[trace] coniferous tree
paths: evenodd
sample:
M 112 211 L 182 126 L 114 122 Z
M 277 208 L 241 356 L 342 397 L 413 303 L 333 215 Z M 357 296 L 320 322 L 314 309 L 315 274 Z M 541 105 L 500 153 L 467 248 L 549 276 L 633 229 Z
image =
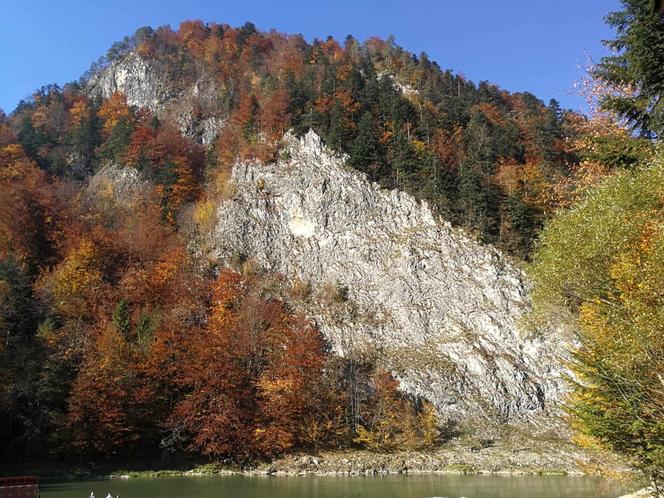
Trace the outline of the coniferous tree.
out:
M 352 165 L 360 170 L 371 174 L 372 180 L 375 177 L 379 151 L 379 146 L 374 129 L 374 122 L 372 114 L 367 110 L 362 116 L 359 123 L 357 135 L 353 141 L 350 151 L 350 160 Z
M 131 141 L 131 136 L 134 130 L 134 123 L 129 117 L 122 117 L 112 129 L 109 137 L 102 146 L 100 152 L 101 157 L 116 160 L 120 160 L 122 154 L 130 143 Z
M 465 161 L 459 168 L 459 207 L 462 213 L 461 217 L 464 225 L 468 228 L 478 232 L 483 240 L 490 242 L 496 240 L 498 211 L 496 204 L 497 194 L 495 187 L 487 182 L 482 172 L 485 167 Z
M 407 136 L 406 132 L 402 131 L 397 131 L 394 136 L 391 145 L 391 165 L 392 181 L 394 188 L 402 189 L 406 189 L 414 174 L 418 166 L 418 160 L 415 152 Z
M 349 127 L 349 120 L 347 116 L 347 112 L 339 100 L 335 100 L 330 114 L 329 127 L 326 136 L 326 142 L 335 148 L 343 150 L 347 148 L 351 135 L 351 131 Z
M 505 200 L 502 213 L 504 230 L 501 230 L 501 238 L 504 244 L 512 253 L 517 255 L 526 260 L 531 252 L 531 247 L 538 226 L 534 209 L 529 206 L 525 203 L 516 195 L 510 195 Z
M 605 42 L 614 54 L 602 58 L 592 75 L 612 85 L 618 92 L 604 97 L 601 102 L 604 108 L 615 112 L 645 136 L 658 137 L 664 132 L 664 50 L 664 21 L 660 12 L 655 11 L 653 0 L 621 0 L 623 10 L 610 13 L 606 18 L 606 23 L 616 29 L 616 38 Z M 632 90 L 626 92 L 627 87 Z
M 115 329 L 119 332 L 126 336 L 128 335 L 131 329 L 130 312 L 129 304 L 125 299 L 121 299 L 117 304 L 113 313 L 111 321 Z

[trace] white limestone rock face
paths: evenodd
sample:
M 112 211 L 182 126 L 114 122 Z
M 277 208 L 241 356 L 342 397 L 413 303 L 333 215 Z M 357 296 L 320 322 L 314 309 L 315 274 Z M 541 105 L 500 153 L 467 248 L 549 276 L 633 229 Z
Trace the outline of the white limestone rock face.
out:
M 204 145 L 209 145 L 215 140 L 224 123 L 225 119 L 213 112 L 209 112 L 205 115 L 200 115 L 200 109 L 210 109 L 214 112 L 219 93 L 213 79 L 202 76 L 188 88 L 177 90 L 170 84 L 166 75 L 150 61 L 132 51 L 94 76 L 88 81 L 87 90 L 89 95 L 107 99 L 115 92 L 121 92 L 126 96 L 128 105 L 147 109 L 159 116 L 170 113 L 183 134 Z M 194 108 L 199 111 L 194 115 Z
M 166 103 L 174 97 L 173 93 L 165 79 L 151 64 L 136 53 L 131 52 L 119 61 L 114 63 L 93 77 L 88 83 L 88 90 L 91 95 L 107 98 L 115 92 L 122 92 L 126 97 L 129 105 L 146 108 L 156 113 L 162 110 Z
M 338 353 L 347 354 L 351 347 L 369 347 L 378 352 L 382 362 L 400 378 L 402 389 L 433 401 L 441 414 L 454 419 L 474 418 L 497 421 L 532 421 L 555 411 L 563 392 L 561 357 L 564 341 L 554 332 L 532 336 L 519 331 L 518 319 L 530 308 L 524 276 L 496 250 L 482 245 L 433 215 L 429 207 L 403 192 L 383 190 L 343 164 L 345 159 L 328 151 L 313 131 L 299 139 L 287 135 L 281 161 L 268 165 L 241 163 L 234 167 L 231 177 L 237 188 L 234 197 L 218 204 L 218 224 L 206 244 L 221 261 L 242 253 L 268 270 L 311 283 L 315 291 L 333 285 L 347 289 L 347 302 L 330 304 L 314 298 L 305 306 Z
M 150 183 L 141 177 L 139 171 L 132 167 L 119 165 L 112 163 L 107 163 L 99 169 L 95 175 L 91 176 L 88 180 L 88 186 L 86 191 L 88 195 L 96 198 L 105 197 L 112 199 L 114 202 L 127 205 L 140 201 L 144 196 L 148 195 L 151 188 Z

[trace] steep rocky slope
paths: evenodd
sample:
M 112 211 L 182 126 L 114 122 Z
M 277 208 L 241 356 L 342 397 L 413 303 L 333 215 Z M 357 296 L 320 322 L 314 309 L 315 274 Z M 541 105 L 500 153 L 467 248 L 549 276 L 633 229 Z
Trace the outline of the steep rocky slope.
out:
M 176 92 L 171 89 L 166 80 L 152 64 L 135 53 L 131 53 L 120 61 L 93 76 L 88 83 L 88 90 L 91 95 L 101 97 L 105 99 L 115 92 L 121 92 L 126 95 L 128 104 L 146 108 L 154 112 L 159 112 L 176 96 Z
M 215 138 L 224 121 L 214 113 L 203 115 L 195 115 L 194 108 L 215 108 L 211 103 L 215 101 L 218 92 L 214 82 L 204 77 L 199 78 L 192 86 L 178 90 L 174 89 L 169 80 L 154 64 L 132 51 L 126 56 L 92 77 L 88 84 L 87 91 L 89 95 L 106 99 L 116 92 L 120 92 L 127 96 L 127 104 L 141 108 L 146 108 L 158 115 L 168 114 L 175 120 L 183 134 L 203 144 L 210 144 Z
M 221 261 L 242 255 L 313 290 L 305 305 L 337 351 L 345 355 L 357 348 L 377 350 L 381 361 L 399 375 L 404 389 L 432 400 L 441 413 L 453 418 L 484 417 L 506 421 L 525 420 L 549 412 L 562 393 L 559 338 L 553 333 L 526 335 L 518 327 L 519 318 L 528 310 L 527 289 L 521 273 L 496 250 L 481 245 L 443 220 L 437 219 L 428 207 L 403 192 L 383 190 L 343 164 L 345 160 L 326 149 L 314 131 L 299 139 L 288 135 L 281 159 L 273 165 L 237 164 L 231 174 L 235 195 L 218 206 L 218 223 L 207 245 Z M 334 288 L 332 299 L 324 294 Z
M 402 192 L 384 190 L 344 165 L 344 158 L 329 151 L 313 131 L 300 139 L 287 135 L 279 162 L 268 165 L 241 163 L 233 167 L 230 190 L 235 194 L 218 205 L 218 222 L 213 232 L 197 245 L 222 263 L 242 255 L 268 270 L 280 273 L 305 290 L 301 305 L 315 319 L 337 353 L 369 352 L 400 377 L 402 388 L 433 401 L 442 415 L 458 420 L 472 418 L 504 422 L 536 421 L 555 412 L 563 391 L 561 359 L 565 342 L 557 332 L 524 333 L 518 323 L 529 307 L 528 290 L 521 272 L 495 249 L 482 245 L 434 215 L 427 205 Z M 130 104 L 175 116 L 183 132 L 203 143 L 210 143 L 224 123 L 218 115 L 194 116 L 193 105 L 198 99 L 210 100 L 216 91 L 213 83 L 202 79 L 184 90 L 173 90 L 155 67 L 133 52 L 95 76 L 89 83 L 89 94 L 107 97 L 116 90 L 125 93 Z

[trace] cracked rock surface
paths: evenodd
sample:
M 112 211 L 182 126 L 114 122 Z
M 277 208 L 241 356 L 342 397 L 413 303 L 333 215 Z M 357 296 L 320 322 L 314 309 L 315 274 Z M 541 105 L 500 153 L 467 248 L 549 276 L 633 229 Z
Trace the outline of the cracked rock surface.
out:
M 565 347 L 562 337 L 554 331 L 525 334 L 518 326 L 520 318 L 529 310 L 528 290 L 522 273 L 494 248 L 482 245 L 433 214 L 429 207 L 405 192 L 384 190 L 344 164 L 344 158 L 329 151 L 313 131 L 299 139 L 287 134 L 280 161 L 267 165 L 239 163 L 233 167 L 234 196 L 218 204 L 218 223 L 205 244 L 220 261 L 240 255 L 253 259 L 264 268 L 310 285 L 313 291 L 332 287 L 342 290 L 340 299 L 329 301 L 310 299 L 307 310 L 339 354 L 346 354 L 355 347 L 369 347 L 378 352 L 382 362 L 400 378 L 402 389 L 433 401 L 441 415 L 454 419 L 477 418 L 503 422 L 530 421 L 554 412 L 564 390 L 560 357 Z
M 232 171 L 233 197 L 217 205 L 218 221 L 214 230 L 198 245 L 222 263 L 243 254 L 268 270 L 282 274 L 293 282 L 304 282 L 312 294 L 300 304 L 317 323 L 337 353 L 346 354 L 361 347 L 370 351 L 400 379 L 402 389 L 432 401 L 442 416 L 456 420 L 477 419 L 494 422 L 540 422 L 548 427 L 564 392 L 562 359 L 566 343 L 560 332 L 549 330 L 524 333 L 519 326 L 520 319 L 529 309 L 528 287 L 521 272 L 494 248 L 481 245 L 470 236 L 435 216 L 427 206 L 404 192 L 383 190 L 344 164 L 345 159 L 327 150 L 313 131 L 299 139 L 287 135 L 279 162 L 268 165 L 237 163 Z M 203 75 L 190 87 L 176 89 L 169 84 L 168 76 L 147 60 L 132 52 L 95 75 L 88 83 L 88 94 L 108 98 L 115 90 L 125 94 L 129 104 L 173 117 L 184 134 L 203 144 L 213 143 L 224 122 L 223 113 L 214 106 L 220 90 Z M 136 189 L 140 179 L 132 173 L 111 168 L 100 173 L 95 181 L 115 183 L 117 195 Z M 210 109 L 206 115 L 193 115 L 194 107 Z
M 208 145 L 215 140 L 224 123 L 224 119 L 214 112 L 204 115 L 195 114 L 193 109 L 203 107 L 214 110 L 219 91 L 213 80 L 202 76 L 192 85 L 183 89 L 174 89 L 165 73 L 152 63 L 133 51 L 92 77 L 86 86 L 89 95 L 106 99 L 116 92 L 122 93 L 126 96 L 128 105 L 148 109 L 153 113 L 160 116 L 166 114 L 171 115 L 182 133 L 197 142 Z

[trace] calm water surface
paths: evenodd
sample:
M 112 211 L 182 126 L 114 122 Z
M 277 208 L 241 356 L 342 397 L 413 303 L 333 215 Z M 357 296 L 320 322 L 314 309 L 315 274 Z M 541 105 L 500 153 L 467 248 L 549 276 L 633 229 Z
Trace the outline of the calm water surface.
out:
M 128 498 L 255 498 L 261 497 L 278 498 L 418 498 L 436 497 L 457 498 L 564 498 L 617 497 L 626 491 L 602 479 L 589 477 L 545 476 L 470 476 L 422 475 L 416 476 L 391 475 L 379 477 L 248 477 L 239 476 L 162 478 L 71 482 L 43 484 L 41 496 L 45 498 L 88 498 L 93 490 L 97 498 L 105 498 L 109 492 L 115 497 Z

